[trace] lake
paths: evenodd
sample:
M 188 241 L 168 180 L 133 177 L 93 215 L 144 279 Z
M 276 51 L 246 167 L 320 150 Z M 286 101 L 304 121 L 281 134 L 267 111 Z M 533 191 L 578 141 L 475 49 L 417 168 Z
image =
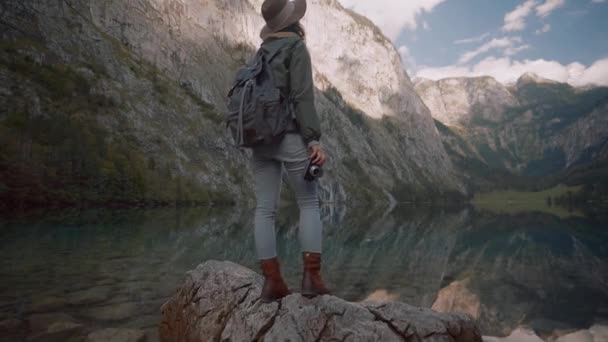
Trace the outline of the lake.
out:
M 608 324 L 608 226 L 601 219 L 575 216 L 562 218 L 544 213 L 492 214 L 469 208 L 448 209 L 404 206 L 389 211 L 371 211 L 366 208 L 343 208 L 323 206 L 324 236 L 324 277 L 336 295 L 351 301 L 370 299 L 388 301 L 395 300 L 443 310 L 459 309 L 475 315 L 484 335 L 505 336 L 523 324 L 532 328 L 545 339 L 558 331 L 590 328 L 593 324 Z M 253 211 L 234 208 L 208 209 L 171 209 L 96 210 L 68 210 L 0 220 L 0 320 L 12 318 L 24 319 L 36 313 L 62 313 L 70 315 L 85 326 L 86 331 L 107 327 L 131 327 L 145 330 L 153 340 L 162 304 L 170 296 L 186 272 L 205 260 L 231 260 L 258 271 L 253 242 L 252 225 Z M 279 251 L 284 273 L 291 288 L 298 291 L 300 278 L 300 253 L 297 238 L 297 209 L 284 207 L 277 222 Z

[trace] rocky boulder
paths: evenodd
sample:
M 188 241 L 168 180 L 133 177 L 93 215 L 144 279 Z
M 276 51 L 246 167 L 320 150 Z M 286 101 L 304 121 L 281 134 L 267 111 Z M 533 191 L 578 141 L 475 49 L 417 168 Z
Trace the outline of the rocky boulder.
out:
M 189 272 L 173 297 L 162 306 L 162 317 L 160 325 L 161 341 L 207 341 L 211 340 L 234 341 L 331 341 L 337 340 L 362 341 L 453 341 L 471 342 L 481 341 L 480 333 L 470 317 L 460 314 L 442 314 L 426 308 L 420 308 L 401 303 L 349 302 L 329 295 L 308 299 L 296 293 L 286 297 L 279 302 L 264 304 L 259 301 L 263 278 L 254 271 L 230 262 L 207 261 Z

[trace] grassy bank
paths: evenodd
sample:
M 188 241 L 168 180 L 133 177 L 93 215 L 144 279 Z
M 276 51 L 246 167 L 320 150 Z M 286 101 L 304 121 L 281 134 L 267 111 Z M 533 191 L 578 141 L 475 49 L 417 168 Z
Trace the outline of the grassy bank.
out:
M 476 208 L 496 213 L 507 214 L 513 214 L 525 212 L 541 212 L 557 216 L 561 218 L 572 216 L 583 216 L 583 211 L 566 208 L 556 204 L 556 199 L 561 198 L 570 194 L 577 194 L 582 190 L 582 186 L 571 186 L 559 185 L 552 188 L 541 191 L 527 192 L 523 191 L 507 190 L 495 191 L 476 194 L 472 201 Z

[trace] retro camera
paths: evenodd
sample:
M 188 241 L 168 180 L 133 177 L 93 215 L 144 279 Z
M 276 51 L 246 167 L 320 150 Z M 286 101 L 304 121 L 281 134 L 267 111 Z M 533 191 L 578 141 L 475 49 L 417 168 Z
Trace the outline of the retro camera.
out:
M 323 176 L 323 172 L 322 167 L 318 165 L 313 163 L 311 159 L 306 168 L 306 173 L 304 177 L 304 179 L 310 182 L 311 182 Z

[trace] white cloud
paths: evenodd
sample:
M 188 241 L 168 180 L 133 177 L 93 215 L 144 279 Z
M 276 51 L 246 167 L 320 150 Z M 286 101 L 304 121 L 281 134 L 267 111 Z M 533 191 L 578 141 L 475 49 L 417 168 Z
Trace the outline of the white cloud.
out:
M 502 30 L 507 32 L 518 31 L 522 31 L 525 27 L 525 20 L 529 15 L 537 4 L 535 0 L 527 0 L 527 1 L 519 5 L 512 11 L 506 14 L 504 18 L 504 25 Z
M 413 74 L 412 70 L 416 68 L 416 62 L 414 58 L 411 54 L 407 46 L 402 46 L 398 48 L 398 51 L 401 57 L 403 67 L 404 67 L 409 75 Z
M 537 16 L 543 18 L 549 15 L 551 12 L 565 4 L 565 0 L 546 0 L 544 3 L 536 7 L 536 12 Z
M 592 0 L 593 3 L 602 3 L 606 1 L 607 0 Z
M 521 37 L 506 37 L 498 39 L 495 38 L 488 42 L 482 45 L 475 50 L 466 52 L 459 57 L 459 63 L 467 63 L 479 55 L 487 52 L 493 49 L 502 48 L 511 48 L 515 44 L 521 42 Z
M 416 29 L 418 26 L 417 15 L 425 12 L 430 12 L 433 8 L 446 0 L 394 0 L 374 1 L 368 0 L 364 1 L 358 0 L 339 0 L 344 6 L 366 16 L 382 29 L 382 30 L 391 40 L 395 41 L 404 29 Z
M 542 59 L 532 60 L 515 61 L 508 57 L 501 58 L 489 57 L 472 66 L 464 66 L 458 65 L 439 67 L 421 67 L 416 74 L 416 77 L 422 77 L 436 80 L 449 77 L 475 77 L 488 75 L 493 77 L 499 81 L 505 83 L 515 82 L 520 76 L 526 72 L 533 72 L 542 77 L 561 82 L 568 83 L 574 86 L 580 86 L 592 84 L 599 85 L 608 86 L 608 58 L 601 59 L 587 67 L 580 63 L 576 62 L 564 65 L 556 61 L 550 61 Z
M 536 30 L 536 34 L 539 35 L 543 33 L 549 32 L 551 29 L 551 25 L 549 24 L 544 24 L 542 28 Z
M 608 57 L 597 61 L 588 68 L 583 70 L 581 74 L 575 80 L 580 84 L 596 84 L 601 85 L 608 86 Z
M 523 45 L 515 47 L 508 47 L 504 50 L 504 54 L 507 56 L 511 56 L 515 55 L 520 52 L 527 49 L 531 48 L 531 46 L 526 44 L 527 45 Z
M 512 11 L 506 14 L 504 18 L 504 24 L 502 30 L 506 32 L 520 31 L 524 29 L 526 25 L 526 18 L 530 15 L 533 10 L 535 10 L 537 17 L 544 18 L 548 16 L 555 10 L 561 7 L 565 4 L 565 0 L 545 0 L 542 4 L 538 4 L 536 0 L 528 0 L 519 5 Z M 593 0 L 594 2 L 599 0 Z
M 486 38 L 491 34 L 488 32 L 485 33 L 479 36 L 468 38 L 457 40 L 454 41 L 454 44 L 465 44 L 479 42 L 483 41 Z

